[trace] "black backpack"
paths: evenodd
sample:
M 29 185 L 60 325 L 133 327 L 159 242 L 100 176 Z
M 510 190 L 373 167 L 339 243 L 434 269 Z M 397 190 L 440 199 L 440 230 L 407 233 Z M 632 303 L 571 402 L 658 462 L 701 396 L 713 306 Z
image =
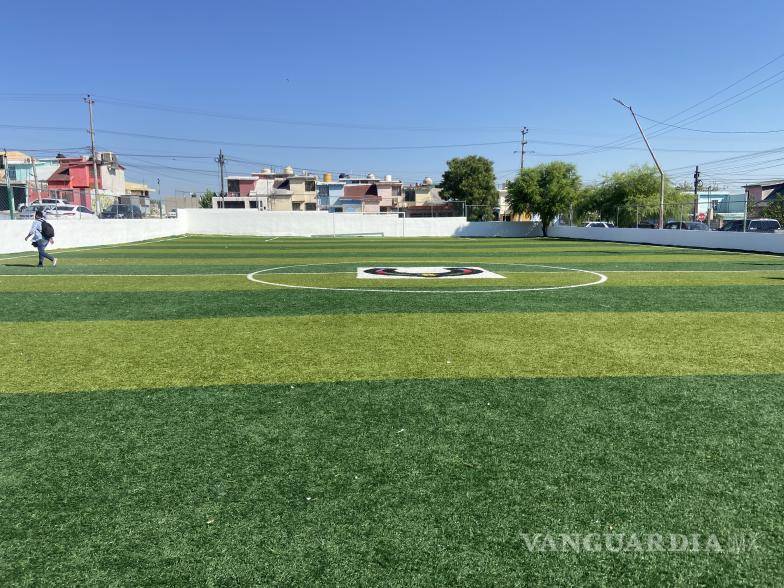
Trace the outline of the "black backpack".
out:
M 45 220 L 41 220 L 41 233 L 44 239 L 51 240 L 55 235 L 54 229 L 51 224 Z

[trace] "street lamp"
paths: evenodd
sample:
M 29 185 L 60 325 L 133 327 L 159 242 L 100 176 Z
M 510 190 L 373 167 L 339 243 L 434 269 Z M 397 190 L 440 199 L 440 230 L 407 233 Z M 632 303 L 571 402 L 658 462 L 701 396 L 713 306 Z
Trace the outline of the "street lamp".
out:
M 627 105 L 617 98 L 613 98 L 613 100 L 623 107 L 629 110 L 650 154 L 660 174 L 660 199 L 659 222 L 659 230 L 664 228 L 665 191 L 664 178 L 664 173 L 645 135 L 631 106 Z

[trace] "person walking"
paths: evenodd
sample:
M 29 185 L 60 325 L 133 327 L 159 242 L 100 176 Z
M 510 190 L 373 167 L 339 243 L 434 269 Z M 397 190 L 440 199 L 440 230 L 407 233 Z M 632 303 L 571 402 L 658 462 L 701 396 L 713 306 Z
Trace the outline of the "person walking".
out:
M 41 210 L 36 210 L 34 220 L 29 232 L 25 239 L 25 241 L 31 237 L 33 246 L 37 247 L 39 256 L 38 267 L 43 267 L 43 262 L 45 258 L 51 261 L 53 266 L 57 266 L 57 258 L 48 254 L 45 250 L 48 245 L 53 242 L 54 235 L 54 231 L 51 225 L 44 220 L 44 216 Z

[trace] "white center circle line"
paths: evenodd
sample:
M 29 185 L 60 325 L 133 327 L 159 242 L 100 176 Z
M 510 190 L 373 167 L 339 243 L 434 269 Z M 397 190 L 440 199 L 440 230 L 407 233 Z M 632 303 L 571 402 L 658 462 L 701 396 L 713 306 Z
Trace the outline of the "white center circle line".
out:
M 585 283 L 568 285 L 530 288 L 508 288 L 481 290 L 477 289 L 465 290 L 440 289 L 436 288 L 425 290 L 378 288 L 348 288 L 294 285 L 268 281 L 257 278 L 257 275 L 286 269 L 332 265 L 349 265 L 345 262 L 321 262 L 323 263 L 297 264 L 257 270 L 246 275 L 247 279 L 257 283 L 284 288 L 329 291 L 375 292 L 431 294 L 454 293 L 460 294 L 475 293 L 492 293 L 562 290 L 598 285 L 607 281 L 608 277 L 601 273 L 583 269 L 533 264 L 485 262 L 485 265 L 502 265 L 522 267 L 532 267 L 577 272 L 597 276 L 597 280 Z M 482 266 L 473 262 L 467 265 Z

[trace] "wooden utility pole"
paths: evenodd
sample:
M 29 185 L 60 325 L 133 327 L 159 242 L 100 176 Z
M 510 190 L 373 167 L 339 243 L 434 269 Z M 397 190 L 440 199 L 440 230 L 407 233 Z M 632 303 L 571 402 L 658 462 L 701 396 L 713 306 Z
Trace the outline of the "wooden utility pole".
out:
M 88 94 L 83 100 L 88 105 L 89 117 L 89 131 L 91 142 L 91 154 L 93 165 L 94 184 L 93 193 L 93 209 L 96 213 L 100 213 L 100 206 L 98 194 L 98 180 L 99 182 L 98 171 L 97 154 L 95 144 L 95 134 L 93 112 L 93 107 L 95 100 Z

